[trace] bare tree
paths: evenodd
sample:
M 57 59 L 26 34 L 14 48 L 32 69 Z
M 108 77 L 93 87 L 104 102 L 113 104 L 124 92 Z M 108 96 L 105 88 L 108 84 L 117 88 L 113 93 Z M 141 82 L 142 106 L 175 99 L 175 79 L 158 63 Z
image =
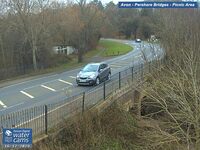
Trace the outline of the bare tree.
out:
M 37 52 L 39 51 L 38 46 L 38 40 L 44 40 L 44 38 L 42 36 L 45 34 L 46 30 L 46 26 L 44 26 L 48 23 L 45 23 L 45 12 L 44 14 L 45 9 L 48 5 L 49 1 L 48 0 L 42 1 L 44 0 L 31 1 L 33 0 L 12 0 L 10 4 L 10 6 L 12 9 L 13 14 L 16 14 L 17 20 L 16 25 L 18 28 L 23 30 L 25 36 L 24 39 L 25 40 L 31 45 L 32 51 L 32 59 L 34 70 L 37 70 L 38 68 L 37 57 Z
M 161 34 L 162 43 L 167 51 L 168 58 L 167 65 L 161 70 L 154 74 L 150 78 L 152 79 L 145 89 L 145 92 L 148 97 L 146 101 L 147 105 L 152 106 L 152 112 L 145 115 L 156 120 L 161 131 L 166 132 L 175 138 L 177 143 L 176 148 L 179 149 L 192 149 L 199 150 L 200 146 L 200 93 L 199 80 L 200 82 L 199 73 L 200 69 L 199 65 L 200 47 L 198 43 L 200 35 L 199 29 L 200 25 L 200 14 L 199 10 L 189 10 L 170 10 L 167 14 L 167 10 L 164 10 L 164 13 L 162 17 L 164 24 L 160 30 Z M 170 139 L 166 142 L 171 143 Z M 160 147 L 163 143 L 160 143 Z
M 88 49 L 89 49 L 89 42 L 91 39 L 94 43 L 95 41 L 95 37 L 98 40 L 101 28 L 100 28 L 102 21 L 101 23 L 102 17 L 102 15 L 98 9 L 98 8 L 93 5 L 91 5 L 87 4 L 86 0 L 81 0 L 79 1 L 78 2 L 78 8 L 80 20 L 81 24 L 82 24 L 81 29 L 77 38 L 77 42 L 76 46 L 78 47 L 78 62 L 82 62 L 83 58 L 83 53 Z

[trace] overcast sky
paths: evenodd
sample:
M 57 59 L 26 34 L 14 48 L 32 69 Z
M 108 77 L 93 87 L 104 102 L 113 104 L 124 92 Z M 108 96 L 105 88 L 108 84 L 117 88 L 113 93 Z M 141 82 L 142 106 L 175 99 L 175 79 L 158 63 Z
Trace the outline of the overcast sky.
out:
M 111 2 L 109 1 L 113 1 L 116 5 L 119 1 L 127 1 L 125 0 L 102 0 L 100 1 L 104 4 Z
M 113 1 L 116 5 L 119 1 L 144 1 L 142 0 L 102 0 L 100 1 L 104 4 L 111 2 L 109 1 Z
M 116 5 L 119 1 L 133 1 L 131 2 L 136 1 L 144 1 L 142 0 L 102 0 L 100 1 L 104 4 L 111 2 L 109 1 L 113 1 Z M 200 0 L 183 0 L 186 1 L 194 1 L 195 2 L 200 1 Z

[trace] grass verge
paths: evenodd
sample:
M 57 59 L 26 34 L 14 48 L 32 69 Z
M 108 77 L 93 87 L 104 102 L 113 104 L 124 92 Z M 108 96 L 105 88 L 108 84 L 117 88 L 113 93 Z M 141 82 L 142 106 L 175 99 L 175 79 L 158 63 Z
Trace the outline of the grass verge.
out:
M 101 40 L 100 43 L 101 46 L 105 48 L 104 52 L 100 54 L 102 55 L 101 56 L 105 57 L 106 56 L 113 56 L 122 55 L 127 53 L 131 51 L 133 48 L 130 46 L 129 45 L 118 42 L 107 40 Z
M 135 134 L 137 125 L 136 120 L 129 112 L 124 111 L 117 106 L 112 106 L 105 111 L 101 114 L 96 114 L 89 112 L 85 113 L 83 116 L 79 116 L 72 122 L 65 122 L 65 128 L 55 134 L 50 136 L 46 139 L 37 144 L 33 145 L 33 150 L 41 150 L 39 149 L 48 150 L 56 150 L 61 149 L 74 150 L 78 149 L 87 150 L 96 150 L 94 149 L 101 150 L 116 150 L 133 149 L 135 144 L 131 141 L 137 140 L 137 135 Z

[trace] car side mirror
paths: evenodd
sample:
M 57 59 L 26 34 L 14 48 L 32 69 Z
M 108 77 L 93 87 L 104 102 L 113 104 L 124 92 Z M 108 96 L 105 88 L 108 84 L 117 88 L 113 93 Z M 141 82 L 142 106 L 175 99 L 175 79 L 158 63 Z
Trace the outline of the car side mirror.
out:
M 99 72 L 102 72 L 103 70 L 104 69 L 100 69 Z

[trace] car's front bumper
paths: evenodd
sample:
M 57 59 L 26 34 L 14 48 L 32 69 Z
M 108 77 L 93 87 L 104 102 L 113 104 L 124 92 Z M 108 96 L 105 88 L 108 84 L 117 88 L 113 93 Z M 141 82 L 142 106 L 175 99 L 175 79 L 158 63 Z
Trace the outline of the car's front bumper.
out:
M 80 85 L 94 85 L 96 82 L 96 80 L 94 79 L 76 79 L 77 84 Z

